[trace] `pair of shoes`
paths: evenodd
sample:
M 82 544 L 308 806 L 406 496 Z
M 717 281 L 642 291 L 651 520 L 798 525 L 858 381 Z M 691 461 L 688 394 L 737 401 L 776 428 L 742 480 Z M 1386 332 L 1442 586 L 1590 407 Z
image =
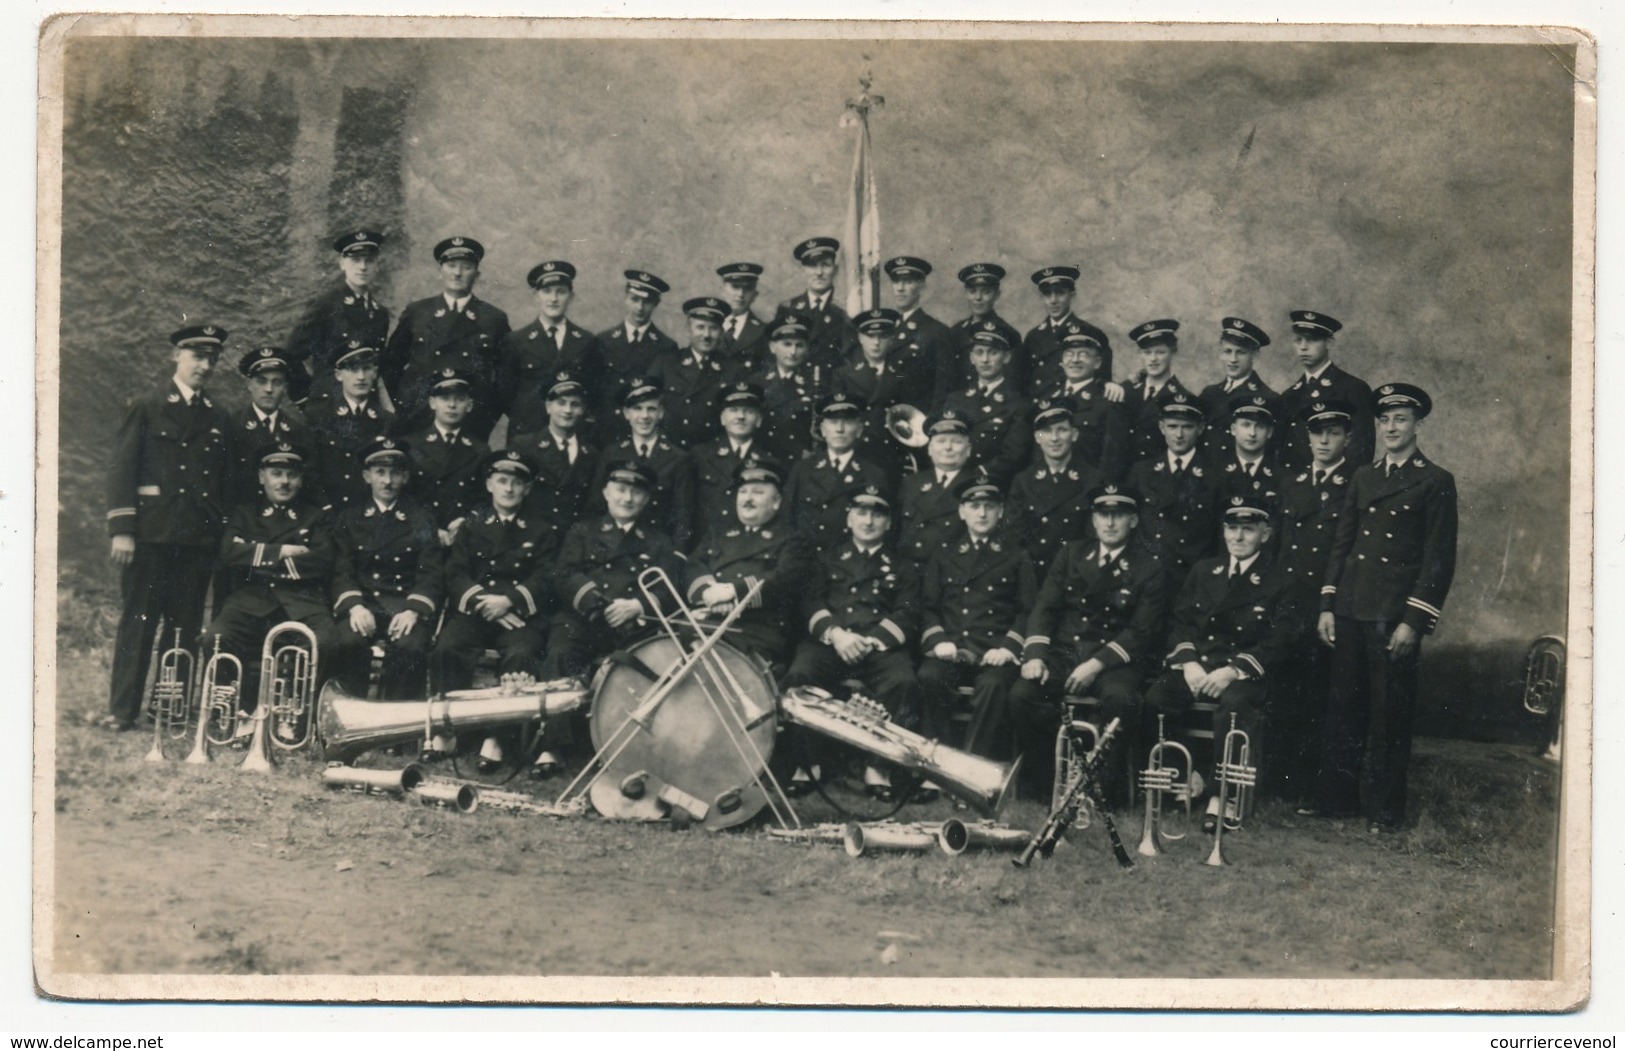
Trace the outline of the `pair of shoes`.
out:
M 110 715 L 103 715 L 92 724 L 98 728 L 118 733 L 132 731 L 135 727 L 134 721 Z
M 786 796 L 790 798 L 801 798 L 812 791 L 814 784 L 806 769 L 799 766 L 794 772 L 790 780 L 783 785 Z
M 1323 817 L 1328 816 L 1318 807 L 1311 805 L 1303 805 L 1295 808 L 1294 812 L 1297 816 L 1308 817 Z
M 1209 799 L 1207 808 L 1203 815 L 1201 827 L 1203 833 L 1209 835 L 1215 835 L 1217 831 L 1219 818 L 1219 801 L 1216 796 Z
M 866 768 L 864 772 L 865 791 L 867 795 L 883 803 L 889 803 L 895 801 L 895 793 L 888 777 L 873 766 Z
M 550 779 L 562 771 L 562 765 L 554 754 L 549 751 L 542 751 L 530 769 L 530 778 L 534 781 L 542 781 Z
M 924 782 L 913 791 L 910 797 L 910 803 L 922 805 L 934 802 L 939 798 L 941 793 L 939 787 L 929 782 Z

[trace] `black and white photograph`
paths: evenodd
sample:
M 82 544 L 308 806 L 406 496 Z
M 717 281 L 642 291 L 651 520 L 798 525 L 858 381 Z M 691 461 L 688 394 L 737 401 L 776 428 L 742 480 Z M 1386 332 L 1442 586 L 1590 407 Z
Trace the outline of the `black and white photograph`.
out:
M 342 1001 L 1068 1008 L 1565 1011 L 1591 995 L 1592 421 L 1596 42 L 1565 29 L 922 22 L 626 21 L 90 15 L 50 22 L 41 36 L 33 961 L 40 993 L 69 1000 Z

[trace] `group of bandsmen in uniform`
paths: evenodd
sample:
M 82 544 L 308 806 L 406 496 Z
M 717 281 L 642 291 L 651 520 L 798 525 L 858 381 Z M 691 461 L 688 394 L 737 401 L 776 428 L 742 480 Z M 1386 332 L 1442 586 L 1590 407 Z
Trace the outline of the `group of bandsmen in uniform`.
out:
M 743 602 L 730 643 L 762 657 L 780 685 L 863 691 L 906 727 L 998 759 L 1024 755 L 1024 790 L 1046 798 L 1063 697 L 1089 697 L 1125 731 L 1108 787 L 1119 800 L 1166 716 L 1211 700 L 1217 739 L 1234 723 L 1249 734 L 1270 786 L 1307 814 L 1360 818 L 1379 831 L 1403 822 L 1419 641 L 1436 626 L 1454 571 L 1457 505 L 1452 476 L 1417 449 L 1417 428 L 1433 407 L 1427 392 L 1404 382 L 1372 388 L 1330 360 L 1340 322 L 1315 310 L 1289 312 L 1297 379 L 1276 393 L 1253 367 L 1272 339 L 1255 323 L 1227 316 L 1216 334 L 1221 378 L 1199 389 L 1179 378 L 1180 322 L 1152 319 L 1128 332 L 1140 362 L 1115 382 L 1109 335 L 1073 311 L 1079 269 L 1053 265 L 1031 275 L 1046 317 L 1023 335 L 995 311 L 1006 271 L 987 261 L 959 270 L 971 313 L 947 326 L 918 307 L 931 264 L 905 255 L 884 262 L 895 304 L 849 316 L 833 301 L 839 243 L 817 236 L 793 247 L 808 288 L 765 318 L 752 310 L 763 266 L 742 261 L 718 267 L 719 291 L 684 301 L 685 346 L 653 323 L 668 284 L 650 271 L 626 270 L 623 319 L 595 334 L 569 318 L 576 268 L 552 259 L 529 270 L 537 317 L 520 327 L 473 292 L 485 250 L 471 237 L 451 237 L 434 247 L 443 288 L 391 317 L 373 296 L 383 235 L 360 229 L 334 242 L 343 281 L 311 304 L 283 347 L 256 347 L 237 359 L 250 404 L 231 416 L 204 392 L 228 334 L 207 324 L 173 334 L 174 377 L 128 409 L 107 481 L 112 560 L 122 567 L 124 606 L 113 659 L 110 728 L 134 726 L 160 620 L 208 655 L 216 645 L 244 659 L 251 700 L 260 640 L 275 623 L 297 619 L 316 633 L 322 672 L 362 695 L 381 646 L 380 696 L 403 700 L 470 686 L 482 651 L 496 649 L 501 673 L 579 677 L 655 625 L 639 573 L 660 566 L 691 605 L 718 615 Z M 537 776 L 557 770 L 568 734 L 537 755 Z M 501 739 L 482 742 L 482 765 L 501 761 Z M 962 740 L 953 715 L 968 703 L 971 718 Z

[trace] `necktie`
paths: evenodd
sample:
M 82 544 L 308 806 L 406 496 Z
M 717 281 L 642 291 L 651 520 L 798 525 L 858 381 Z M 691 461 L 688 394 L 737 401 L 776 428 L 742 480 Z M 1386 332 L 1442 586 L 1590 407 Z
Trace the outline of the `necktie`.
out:
M 1183 461 L 1177 457 L 1173 462 L 1171 473 L 1172 476 L 1177 478 L 1181 476 L 1183 472 Z
M 577 456 L 577 440 L 572 437 L 567 440 L 565 448 L 568 463 L 572 465 L 575 463 Z
M 1233 580 L 1239 574 L 1239 565 L 1235 560 L 1231 560 L 1229 577 Z
M 549 326 L 546 330 L 547 339 L 557 347 L 559 342 L 557 337 L 558 335 L 558 326 Z
M 1314 470 L 1313 475 L 1312 484 L 1317 487 L 1323 482 L 1325 475 L 1319 468 Z
M 644 444 L 638 444 L 638 453 L 640 458 L 648 459 L 650 455 L 650 447 Z
M 945 488 L 949 485 L 949 480 L 947 475 L 938 473 L 938 483 L 940 487 Z
M 1394 466 L 1391 461 L 1384 460 L 1384 469 L 1385 477 L 1391 477 L 1392 475 Z

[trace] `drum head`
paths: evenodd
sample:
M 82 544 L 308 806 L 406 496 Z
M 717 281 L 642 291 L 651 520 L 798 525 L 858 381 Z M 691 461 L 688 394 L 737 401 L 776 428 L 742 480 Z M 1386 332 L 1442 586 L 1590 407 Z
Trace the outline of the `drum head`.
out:
M 607 661 L 594 680 L 591 730 L 594 747 L 602 754 L 606 743 L 625 744 L 590 788 L 589 799 L 605 818 L 657 821 L 688 795 L 705 805 L 704 819 L 694 814 L 695 823 L 713 830 L 749 821 L 767 802 L 756 782 L 775 744 L 774 691 L 771 676 L 761 663 L 719 641 L 667 689 L 667 673 L 682 662 L 688 650 L 663 635 L 634 645 L 627 651 L 658 678 L 652 681 L 641 668 L 626 662 Z M 647 715 L 638 712 L 657 690 L 664 690 L 661 702 Z M 748 732 L 742 728 L 766 714 Z M 733 713 L 726 720 L 718 709 Z

